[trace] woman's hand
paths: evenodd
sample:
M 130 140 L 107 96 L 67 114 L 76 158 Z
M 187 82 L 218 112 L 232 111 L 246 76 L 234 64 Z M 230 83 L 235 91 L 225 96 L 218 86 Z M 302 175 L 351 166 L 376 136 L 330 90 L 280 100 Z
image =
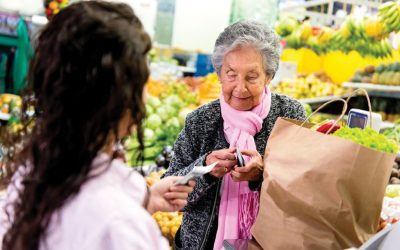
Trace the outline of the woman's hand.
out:
M 231 171 L 233 167 L 237 164 L 237 161 L 234 153 L 236 149 L 232 148 L 230 149 L 224 149 L 213 151 L 206 157 L 206 164 L 209 165 L 215 162 L 216 161 L 218 161 L 218 163 L 214 168 L 209 174 L 213 176 L 218 178 L 223 176 Z
M 174 183 L 184 177 L 180 176 L 170 176 L 162 179 L 158 182 L 153 185 L 150 189 L 150 194 L 148 206 L 147 208 L 148 212 L 152 214 L 158 211 L 169 212 L 179 211 L 185 207 L 187 203 L 188 194 L 192 192 L 196 183 L 193 179 L 186 185 L 174 185 Z
M 250 159 L 246 164 L 245 166 L 241 167 L 235 166 L 233 170 L 231 172 L 232 177 L 234 181 L 255 181 L 260 180 L 262 179 L 263 169 L 263 160 L 260 154 L 255 150 L 242 150 L 241 152 L 242 154 L 250 157 Z

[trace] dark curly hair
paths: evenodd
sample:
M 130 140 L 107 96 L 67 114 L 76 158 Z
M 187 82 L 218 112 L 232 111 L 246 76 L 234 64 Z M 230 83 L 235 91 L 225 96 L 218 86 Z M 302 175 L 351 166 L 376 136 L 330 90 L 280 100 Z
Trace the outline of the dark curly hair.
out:
M 140 143 L 139 152 L 143 151 L 143 138 L 141 124 L 145 111 L 142 95 L 149 73 L 147 62 L 147 53 L 151 46 L 151 42 L 140 21 L 128 5 L 93 1 L 84 1 L 65 8 L 49 22 L 38 38 L 35 56 L 31 64 L 29 83 L 36 99 L 36 117 L 34 127 L 24 148 L 19 155 L 19 167 L 26 170 L 17 200 L 10 204 L 11 211 L 8 216 L 10 226 L 3 239 L 3 249 L 39 249 L 40 238 L 44 236 L 52 214 L 59 209 L 79 192 L 81 186 L 90 178 L 91 163 L 98 153 L 103 148 L 111 132 L 118 136 L 118 124 L 128 110 L 132 115 L 132 125 L 136 125 L 136 129 Z

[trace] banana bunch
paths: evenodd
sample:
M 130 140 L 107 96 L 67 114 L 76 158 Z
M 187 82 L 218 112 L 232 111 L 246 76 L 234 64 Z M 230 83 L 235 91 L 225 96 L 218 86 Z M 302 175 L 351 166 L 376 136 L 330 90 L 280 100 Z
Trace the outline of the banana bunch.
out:
M 353 44 L 353 48 L 359 52 L 362 56 L 371 56 L 375 58 L 384 58 L 391 55 L 392 53 L 392 48 L 388 39 L 386 38 L 378 41 L 374 40 L 362 40 L 354 41 Z
M 320 44 L 324 44 L 328 42 L 332 37 L 334 33 L 333 29 L 328 27 L 323 27 L 317 39 L 318 43 Z
M 373 15 L 374 16 L 367 17 L 364 21 L 363 26 L 364 24 L 365 31 L 368 37 L 378 40 L 380 40 L 383 38 L 388 36 L 388 33 L 386 32 L 384 24 L 381 18 L 377 16 Z
M 301 39 L 301 33 L 298 31 L 294 32 L 289 36 L 287 37 L 286 38 L 287 47 L 297 49 L 299 49 L 305 46 L 305 42 Z
M 360 39 L 366 39 L 367 37 L 365 30 L 361 21 L 354 18 L 355 17 L 351 17 L 347 20 L 346 24 L 350 34 L 353 38 Z
M 300 39 L 304 41 L 307 41 L 308 38 L 312 36 L 312 27 L 309 21 L 305 21 L 300 27 Z
M 385 24 L 387 33 L 388 32 L 399 32 L 400 30 L 400 1 L 393 2 L 392 0 L 381 5 L 378 9 L 378 13 L 379 17 L 381 17 Z
M 351 34 L 350 29 L 349 31 L 348 23 L 350 19 L 347 20 L 341 24 L 341 26 L 339 30 L 339 34 L 345 39 L 347 39 Z
M 392 53 L 392 48 L 390 43 L 388 39 L 386 38 L 379 41 L 368 43 L 369 47 L 368 49 L 368 47 L 365 49 L 369 50 L 369 54 L 377 58 L 384 58 L 391 55 Z
M 297 20 L 293 17 L 289 16 L 290 17 L 283 18 L 277 22 L 275 26 L 275 30 L 278 35 L 282 37 L 284 37 L 288 36 L 293 33 L 294 30 L 298 29 L 298 24 Z

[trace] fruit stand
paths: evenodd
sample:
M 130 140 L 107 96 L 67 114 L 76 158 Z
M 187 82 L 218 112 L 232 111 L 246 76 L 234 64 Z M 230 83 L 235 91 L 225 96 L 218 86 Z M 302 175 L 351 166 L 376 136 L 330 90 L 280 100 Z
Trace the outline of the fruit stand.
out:
M 310 20 L 300 21 L 294 17 L 286 16 L 276 23 L 275 30 L 282 39 L 283 51 L 281 55 L 281 62 L 295 63 L 296 67 L 296 77 L 288 78 L 283 77 L 277 84 L 271 84 L 271 91 L 287 95 L 300 101 L 304 106 L 308 115 L 322 104 L 337 97 L 347 98 L 353 90 L 360 88 L 367 90 L 371 98 L 372 110 L 381 115 L 383 122 L 380 133 L 368 134 L 358 131 L 358 134 L 343 130 L 342 134 L 338 132 L 336 136 L 348 138 L 375 149 L 392 145 L 374 142 L 387 139 L 400 147 L 400 48 L 394 47 L 391 37 L 400 33 L 400 0 L 396 2 L 390 1 L 383 4 L 370 5 L 378 12 L 361 19 L 351 15 L 338 20 L 331 15 L 324 18 L 326 26 L 313 26 Z M 132 135 L 123 142 L 127 164 L 145 176 L 147 185 L 151 186 L 160 179 L 167 169 L 174 154 L 173 144 L 185 124 L 186 116 L 200 106 L 219 98 L 222 88 L 216 72 L 197 77 L 182 77 L 182 73 L 174 75 L 170 73 L 162 76 L 153 72 L 146 86 L 146 117 L 143 124 L 145 149 L 143 166 L 137 166 L 135 152 L 139 145 L 136 136 Z M 384 200 L 378 231 L 400 220 L 400 151 L 391 172 Z M 15 133 L 22 129 L 19 118 L 22 100 L 20 96 L 0 93 L 0 130 Z M 182 222 L 183 212 L 157 212 L 151 216 L 156 220 L 162 233 L 172 245 L 174 237 Z M 334 105 L 330 108 L 325 108 L 309 119 L 318 128 L 336 118 L 342 107 Z M 70 0 L 44 0 L 45 14 L 49 20 L 69 4 Z M 349 103 L 349 108 L 367 109 L 367 104 L 362 96 L 355 96 Z M 327 1 L 312 1 L 303 6 L 310 7 Z M 151 51 L 151 56 L 157 58 L 158 47 Z M 156 66 L 168 68 L 165 62 Z M 173 68 L 186 68 L 175 64 Z M 168 58 L 168 63 L 174 63 L 172 58 Z M 3 153 L 0 146 L 0 162 Z M 333 25 L 327 26 L 334 20 Z

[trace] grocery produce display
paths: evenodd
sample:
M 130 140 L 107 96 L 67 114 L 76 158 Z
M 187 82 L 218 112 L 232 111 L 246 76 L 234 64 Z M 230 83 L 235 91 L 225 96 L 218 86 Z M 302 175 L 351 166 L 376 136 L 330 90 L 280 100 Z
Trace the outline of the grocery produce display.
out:
M 400 62 L 389 64 L 382 64 L 378 66 L 368 65 L 362 70 L 357 71 L 353 77 L 350 81 L 353 82 L 371 83 L 376 84 L 389 85 L 400 86 Z
M 219 98 L 221 91 L 222 87 L 219 81 L 218 77 L 216 73 L 212 73 L 205 76 L 207 77 L 202 78 L 202 82 L 200 83 L 198 87 L 198 91 L 200 102 L 200 104 L 204 104 Z
M 296 99 L 300 99 L 320 97 L 329 96 L 335 96 L 342 95 L 345 91 L 340 84 L 333 83 L 324 73 L 315 73 L 308 75 L 298 75 L 298 77 L 294 79 L 285 79 L 280 82 L 272 88 L 272 90 L 292 97 Z
M 156 212 L 156 213 L 151 216 L 156 220 L 156 221 L 159 226 L 162 233 L 164 237 L 166 237 L 169 241 L 171 246 L 175 235 L 179 228 L 182 222 L 183 214 L 182 212 Z
M 400 220 L 400 175 L 399 171 L 400 157 L 398 157 L 394 163 L 393 166 L 389 182 L 389 184 L 386 189 L 381 215 L 381 221 L 378 229 L 383 229 L 385 226 L 396 223 Z
M 389 181 L 389 184 L 400 184 L 400 172 L 399 167 L 400 169 L 399 163 L 395 161 L 393 165 Z M 400 193 L 398 193 L 398 196 L 400 196 Z M 397 190 L 400 192 L 400 189 Z M 392 193 L 393 195 L 393 192 Z
M 162 233 L 164 237 L 166 237 L 169 241 L 171 245 L 174 237 L 182 222 L 183 214 L 182 212 L 157 212 L 152 215 L 152 216 L 156 221 L 159 226 Z M 161 170 L 156 172 L 151 172 L 146 178 L 147 185 L 150 187 L 151 186 L 155 183 L 160 180 L 160 178 L 165 172 L 165 170 Z
M 46 17 L 50 20 L 53 16 L 59 13 L 61 9 L 67 7 L 70 1 L 68 0 L 46 0 L 44 1 L 45 11 Z
M 144 122 L 144 134 L 145 152 L 144 150 L 145 163 L 153 162 L 162 151 L 165 146 L 173 145 L 179 133 L 182 129 L 185 121 L 186 115 L 195 109 L 198 105 L 198 98 L 196 93 L 190 90 L 188 86 L 183 81 L 171 82 L 154 81 L 150 80 L 147 90 L 149 94 L 146 104 L 146 118 Z M 138 145 L 137 139 L 133 136 L 124 142 L 127 149 L 127 159 L 130 165 L 135 165 L 133 155 Z
M 1 94 L 0 97 L 0 112 L 4 114 L 14 114 L 19 113 L 20 107 L 21 109 L 22 100 L 19 96 L 11 94 Z
M 286 41 L 286 47 L 297 49 L 306 47 L 311 49 L 318 54 L 323 54 L 332 51 L 342 51 L 347 53 L 353 50 L 358 52 L 363 56 L 370 56 L 376 58 L 383 58 L 392 55 L 393 49 L 388 38 L 389 33 L 395 30 L 389 25 L 385 25 L 382 21 L 381 17 L 372 15 L 362 19 L 357 19 L 352 16 L 347 17 L 340 28 L 336 29 L 329 27 L 312 27 L 308 20 L 300 24 L 295 18 L 287 17 L 277 23 L 275 27 L 276 32 Z M 396 18 L 396 22 L 399 22 L 400 18 Z
M 384 135 L 388 138 L 394 140 L 400 147 L 400 119 L 394 122 L 394 126 L 383 131 L 383 135 Z
M 396 32 L 400 32 L 400 1 L 390 1 L 383 3 L 378 9 L 378 14 L 382 23 L 386 26 L 386 30 L 391 30 Z
M 11 132 L 17 132 L 22 126 L 20 122 L 20 116 L 22 101 L 21 97 L 16 95 L 10 94 L 1 94 L 0 97 L 0 121 L 5 124 L 10 128 L 11 128 Z

